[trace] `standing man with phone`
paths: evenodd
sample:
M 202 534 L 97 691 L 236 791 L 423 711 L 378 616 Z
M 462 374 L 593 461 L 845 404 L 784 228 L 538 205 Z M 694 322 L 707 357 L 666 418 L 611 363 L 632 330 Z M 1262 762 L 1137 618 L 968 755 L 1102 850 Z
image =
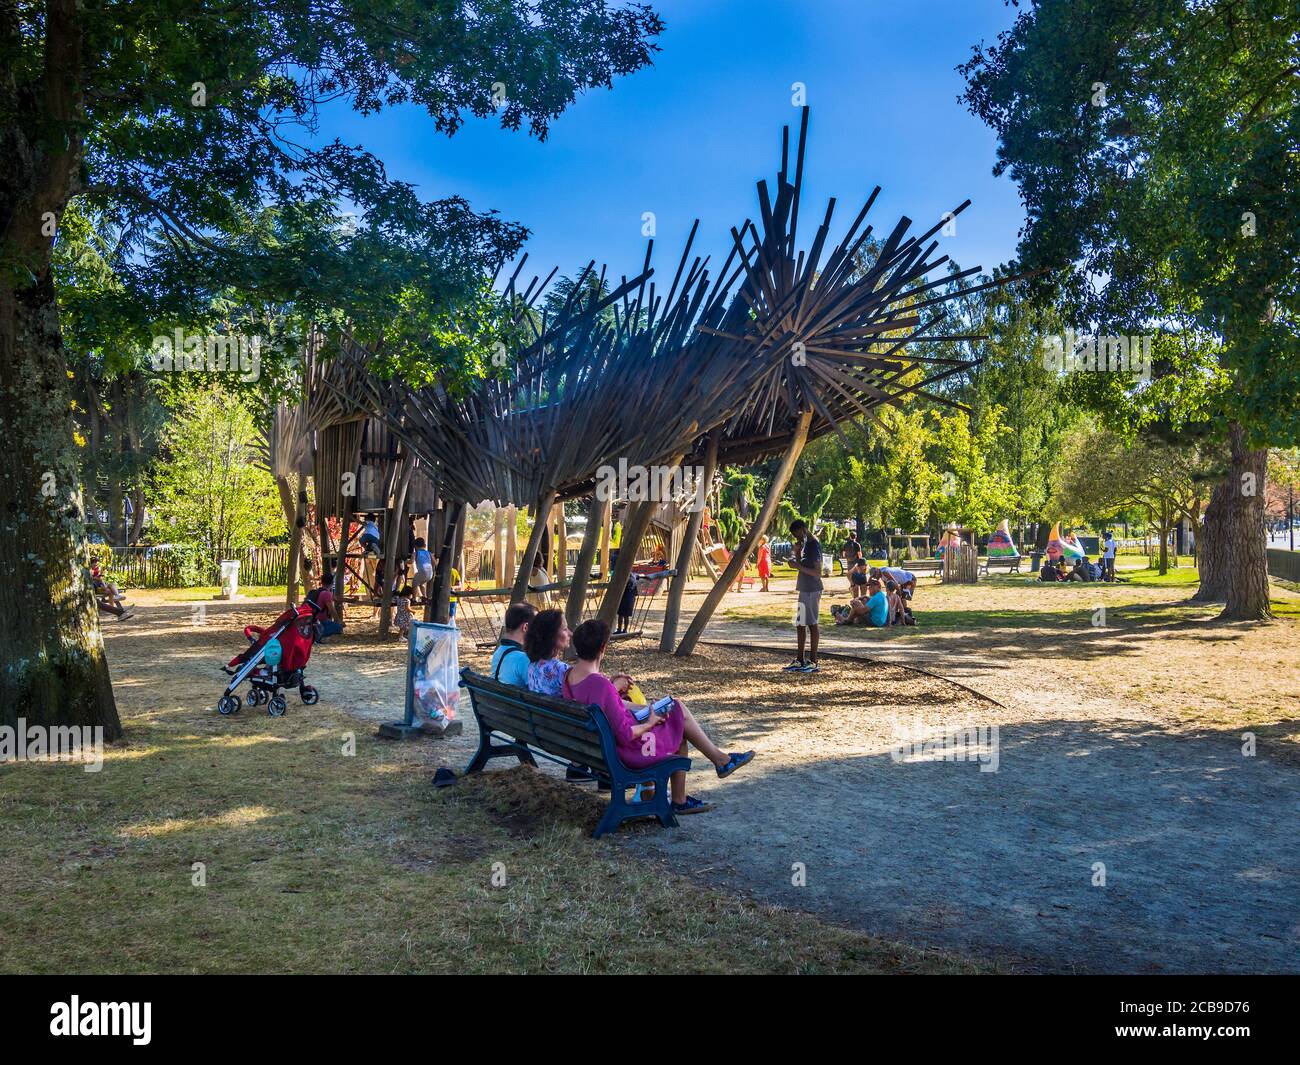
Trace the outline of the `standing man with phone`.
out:
M 804 519 L 797 519 L 790 524 L 790 532 L 794 542 L 791 564 L 798 572 L 796 587 L 798 599 L 795 622 L 797 631 L 798 657 L 783 670 L 789 672 L 811 673 L 819 671 L 817 660 L 819 636 L 819 623 L 820 598 L 823 589 L 822 576 L 822 551 L 819 543 L 811 534 Z M 807 641 L 810 655 L 805 660 L 805 645 Z

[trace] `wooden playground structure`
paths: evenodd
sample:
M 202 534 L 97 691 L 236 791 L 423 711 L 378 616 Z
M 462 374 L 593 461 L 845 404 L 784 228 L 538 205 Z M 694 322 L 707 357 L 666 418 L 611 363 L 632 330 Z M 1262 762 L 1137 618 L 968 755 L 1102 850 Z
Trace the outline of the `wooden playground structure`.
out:
M 977 267 L 929 281 L 926 276 L 947 261 L 934 238 L 945 220 L 912 237 L 907 217 L 876 238 L 865 220 L 880 190 L 873 190 L 839 242 L 827 250 L 835 201 L 816 222 L 807 248 L 798 243 L 808 112 L 804 108 L 793 155 L 786 127 L 774 190 L 758 182 L 759 219 L 731 229 L 731 252 L 716 274 L 691 250 L 700 223 L 695 222 L 665 292 L 652 265 L 652 240 L 639 275 L 614 281 L 589 263 L 559 308 L 533 310 L 554 273 L 519 288 L 522 260 L 504 288 L 502 307 L 518 340 L 507 373 L 483 377 L 468 393 L 439 376 L 418 390 L 370 370 L 383 349 L 348 336 L 313 337 L 306 351 L 301 402 L 277 409 L 267 432 L 266 453 L 294 533 L 291 555 L 299 560 L 307 521 L 307 478 L 313 479 L 321 558 L 337 560 L 335 596 L 341 610 L 348 571 L 379 604 L 381 633 L 389 629 L 394 569 L 419 527 L 436 562 L 425 616 L 445 622 L 454 595 L 458 617 L 478 644 L 494 643 L 504 605 L 527 597 L 564 608 L 571 626 L 592 615 L 612 623 L 629 582 L 638 573 L 637 629 L 655 596 L 665 594 L 660 651 L 689 654 L 769 525 L 805 444 L 913 394 L 957 406 L 925 388 L 968 367 L 963 359 L 934 354 L 934 345 L 979 338 L 943 333 L 944 304 L 958 294 L 937 288 L 979 272 Z M 710 486 L 722 468 L 777 457 L 781 459 L 765 499 L 738 545 L 719 570 L 701 548 L 702 513 L 666 474 L 687 469 Z M 602 470 L 618 462 L 650 471 L 658 492 L 600 492 Z M 374 583 L 380 559 L 363 559 L 351 533 L 358 515 L 377 514 L 387 579 Z M 481 579 L 485 543 L 466 544 L 467 514 L 491 506 L 491 581 Z M 705 600 L 678 640 L 683 593 L 691 572 L 713 579 Z M 573 559 L 563 504 L 576 502 L 587 518 Z M 518 515 L 524 509 L 532 516 L 526 543 L 518 545 Z M 621 510 L 621 545 L 611 548 L 613 510 Z M 661 547 L 662 564 L 650 572 L 646 555 Z M 629 395 L 638 397 L 635 417 L 626 414 Z

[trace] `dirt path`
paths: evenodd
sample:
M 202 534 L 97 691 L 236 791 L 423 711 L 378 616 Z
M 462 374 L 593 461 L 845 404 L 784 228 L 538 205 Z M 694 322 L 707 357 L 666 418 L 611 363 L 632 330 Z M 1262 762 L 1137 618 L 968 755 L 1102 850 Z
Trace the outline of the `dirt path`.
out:
M 1089 681 L 1099 666 L 1071 673 L 1069 660 L 1042 669 L 1038 657 L 934 639 L 864 644 L 858 633 L 827 632 L 824 649 L 844 653 L 817 676 L 789 677 L 778 670 L 788 659 L 789 635 L 764 624 L 728 618 L 711 628 L 714 639 L 775 646 L 773 653 L 712 647 L 686 661 L 621 646 L 619 663 L 643 677 L 649 691 L 670 690 L 686 699 L 722 743 L 761 752 L 753 766 L 720 783 L 697 756 L 690 791 L 719 805 L 673 830 L 621 832 L 609 845 L 769 902 L 806 910 L 885 936 L 1006 960 L 1013 967 L 1054 971 L 1300 971 L 1300 775 L 1278 739 L 1262 740 L 1257 757 L 1242 757 L 1240 729 L 1191 725 L 1177 714 L 1178 679 L 1168 676 L 1174 702 L 1151 705 L 1115 694 L 1113 686 Z M 119 697 L 164 709 L 210 705 L 220 688 L 213 667 L 233 650 L 237 625 L 267 616 L 266 604 L 210 607 L 207 625 L 195 629 L 185 605 L 146 607 L 148 625 L 108 629 L 109 653 Z M 368 723 L 395 717 L 401 706 L 402 656 L 397 646 L 380 646 L 357 630 L 314 654 L 312 681 L 327 699 Z M 893 754 L 913 726 L 998 728 L 997 772 L 982 772 L 979 763 Z M 434 761 L 461 768 L 478 740 L 469 714 L 464 736 L 439 742 Z M 1194 646 L 1168 649 L 1175 661 L 1192 661 Z M 1254 655 L 1275 655 L 1274 641 L 1259 643 Z M 957 685 L 901 666 L 944 674 Z M 1295 693 L 1278 696 L 1288 713 Z M 807 884 L 791 883 L 801 868 Z
M 1015 966 L 1052 971 L 1300 971 L 1300 780 L 1291 766 L 1242 756 L 1236 734 L 1177 735 L 1096 699 L 1074 703 L 1074 714 L 1058 715 L 1032 699 L 926 715 L 999 728 L 997 772 L 981 772 L 979 763 L 892 758 L 899 733 L 868 706 L 819 723 L 818 747 L 842 753 L 810 759 L 804 724 L 765 731 L 751 742 L 762 754 L 753 774 L 720 783 L 697 771 L 691 790 L 720 804 L 674 831 L 620 840 L 629 849 L 654 851 L 671 863 L 769 901 L 800 908 L 883 935 L 1005 959 Z M 803 685 L 813 678 L 771 676 L 770 684 Z M 807 886 L 794 887 L 795 862 L 806 867 Z M 1105 864 L 1105 886 L 1093 886 L 1096 862 Z M 828 671 L 877 668 L 836 661 Z M 775 672 L 786 659 L 773 653 L 766 668 Z M 701 716 L 713 728 L 718 715 L 701 706 Z

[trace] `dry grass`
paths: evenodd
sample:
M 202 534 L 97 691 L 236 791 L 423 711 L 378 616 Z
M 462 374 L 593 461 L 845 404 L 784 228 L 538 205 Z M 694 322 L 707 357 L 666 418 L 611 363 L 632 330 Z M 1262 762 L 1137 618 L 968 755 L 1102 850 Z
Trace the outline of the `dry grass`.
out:
M 642 827 L 615 845 L 586 836 L 601 802 L 591 793 L 525 768 L 494 772 L 441 791 L 429 787 L 430 772 L 442 759 L 459 766 L 444 747 L 381 741 L 349 708 L 349 697 L 400 672 L 400 650 L 358 634 L 316 654 L 332 676 L 320 705 L 275 719 L 247 710 L 230 720 L 213 713 L 214 665 L 230 653 L 233 629 L 268 613 L 256 603 L 218 626 L 191 630 L 184 607 L 110 634 L 109 652 L 129 740 L 107 752 L 102 773 L 70 765 L 26 764 L 0 767 L 0 877 L 7 889 L 0 919 L 0 971 L 30 973 L 113 972 L 947 972 L 976 968 L 958 957 L 900 946 L 703 886 L 650 860 L 628 860 Z M 207 884 L 195 887 L 195 863 L 202 863 Z

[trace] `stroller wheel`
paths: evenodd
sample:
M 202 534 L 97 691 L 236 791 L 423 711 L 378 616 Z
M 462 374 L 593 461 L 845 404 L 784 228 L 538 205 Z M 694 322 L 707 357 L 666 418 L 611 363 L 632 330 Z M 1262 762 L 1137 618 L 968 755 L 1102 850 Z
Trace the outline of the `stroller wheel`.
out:
M 238 712 L 240 708 L 240 701 L 235 697 L 231 695 L 223 695 L 217 705 L 218 712 L 224 716 Z
M 250 708 L 256 706 L 259 702 L 259 696 L 256 689 L 250 689 L 245 698 L 245 702 Z
M 260 705 L 265 703 L 269 700 L 269 695 L 264 689 L 256 689 L 256 703 Z
M 302 702 L 307 705 L 312 705 L 318 702 L 319 698 L 319 691 L 310 685 L 302 685 L 299 690 Z
M 277 693 L 269 698 L 268 713 L 272 716 L 280 716 L 284 715 L 287 709 L 287 704 L 283 695 Z

